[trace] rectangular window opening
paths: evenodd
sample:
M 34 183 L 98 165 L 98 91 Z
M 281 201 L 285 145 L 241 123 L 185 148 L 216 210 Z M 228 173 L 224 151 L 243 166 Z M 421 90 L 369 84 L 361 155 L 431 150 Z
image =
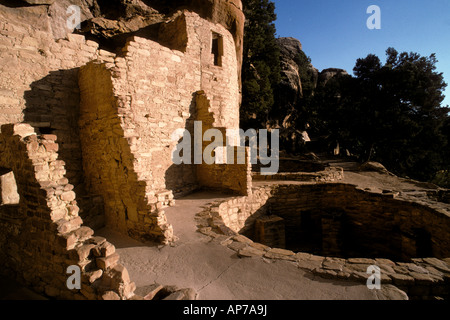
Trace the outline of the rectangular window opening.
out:
M 215 66 L 222 66 L 223 48 L 223 38 L 220 34 L 213 32 L 212 35 L 212 46 L 211 53 L 213 57 L 213 62 Z

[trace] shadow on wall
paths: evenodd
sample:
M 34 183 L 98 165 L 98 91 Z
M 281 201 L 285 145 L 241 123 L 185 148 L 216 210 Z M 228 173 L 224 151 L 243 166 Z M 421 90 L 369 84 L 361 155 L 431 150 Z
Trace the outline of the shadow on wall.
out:
M 2 188 L 7 187 L 2 194 L 6 196 L 1 203 L 16 203 L 16 216 L 5 215 L 2 204 L 0 207 L 0 273 L 5 274 L 21 283 L 31 287 L 40 294 L 63 299 L 106 299 L 112 296 L 118 299 L 131 297 L 136 285 L 130 282 L 128 273 L 124 267 L 117 263 L 119 257 L 115 252 L 115 248 L 103 238 L 93 237 L 94 231 L 82 225 L 82 220 L 78 215 L 79 210 L 74 192 L 65 175 L 64 164 L 58 158 L 58 149 L 53 136 L 45 135 L 36 135 L 33 127 L 24 123 L 2 125 L 0 137 L 0 172 L 13 175 L 2 180 Z M 67 287 L 67 268 L 74 265 L 81 266 L 81 278 L 90 280 L 82 282 L 80 290 L 72 290 Z M 14 193 L 20 197 L 11 197 Z
M 52 233 L 56 228 L 52 218 L 52 211 L 41 203 L 46 203 L 46 193 L 35 176 L 35 166 L 29 157 L 26 143 L 20 141 L 21 137 L 12 133 L 4 133 L 8 128 L 4 124 L 0 138 L 0 164 L 3 172 L 8 171 L 13 172 L 16 191 L 20 198 L 15 205 L 3 205 L 4 198 L 0 207 L 0 257 L 0 273 L 13 278 L 23 284 L 39 286 L 41 279 L 51 279 L 55 281 L 57 277 L 63 274 L 63 264 L 56 264 L 52 258 L 55 252 L 60 253 L 62 249 L 58 240 Z M 49 250 L 49 239 L 53 239 L 53 251 Z M 27 141 L 37 136 L 31 136 L 23 140 Z M 59 273 L 55 268 L 61 268 Z M 48 275 L 53 274 L 53 279 Z M 2 182 L 2 187 L 6 186 Z
M 133 238 L 142 241 L 154 241 L 165 243 L 172 241 L 173 235 L 172 227 L 168 224 L 164 213 L 161 209 L 164 201 L 148 186 L 148 168 L 140 165 L 133 152 L 139 149 L 138 133 L 128 129 L 126 134 L 123 126 L 127 126 L 124 114 L 119 114 L 119 110 L 129 110 L 131 106 L 131 96 L 115 96 L 110 71 L 102 64 L 90 63 L 81 68 L 79 80 L 81 94 L 80 115 L 80 128 L 83 157 L 83 167 L 86 179 L 86 188 L 91 192 L 102 195 L 105 203 L 105 214 L 108 225 L 119 232 L 126 233 Z
M 33 135 L 27 136 L 16 134 L 12 131 L 19 126 L 5 125 L 2 128 L 0 154 L 1 152 L 0 165 L 4 168 L 8 168 L 14 175 L 14 182 L 19 199 L 16 205 L 0 205 L 0 226 L 2 230 L 0 238 L 0 272 L 17 280 L 21 283 L 39 287 L 44 281 L 48 286 L 50 282 L 56 286 L 61 276 L 65 276 L 62 268 L 67 267 L 62 252 L 66 253 L 61 236 L 55 237 L 58 227 L 55 216 L 55 212 L 45 205 L 49 193 L 43 189 L 43 185 L 37 178 L 39 169 L 45 170 L 45 165 L 36 164 L 32 159 L 39 157 L 45 163 L 47 158 L 43 158 L 43 150 L 40 146 L 37 137 Z M 50 148 L 55 144 L 45 141 L 45 145 Z M 55 263 L 58 257 L 63 262 Z M 54 186 L 59 183 L 53 182 Z
M 98 195 L 88 194 L 84 184 L 84 177 L 82 165 L 82 156 L 78 121 L 79 121 L 80 92 L 78 84 L 78 78 L 79 68 L 52 71 L 45 77 L 32 83 L 29 90 L 24 92 L 25 105 L 23 122 L 32 125 L 38 134 L 56 134 L 59 147 L 59 160 L 65 161 L 66 176 L 74 187 L 80 209 L 80 214 L 86 225 L 96 230 L 104 226 L 104 216 L 103 199 Z
M 166 188 L 172 192 L 175 198 L 180 198 L 185 196 L 198 190 L 199 186 L 196 176 L 196 167 L 194 164 L 194 123 L 197 118 L 196 97 L 197 93 L 193 93 L 192 96 L 193 97 L 189 108 L 190 117 L 186 120 L 184 129 L 186 133 L 189 133 L 191 138 L 191 152 L 190 163 L 172 164 L 165 173 Z M 182 158 L 187 150 L 181 150 L 184 142 L 183 137 L 178 140 L 176 150 L 170 151 L 174 157 L 174 153 L 178 156 Z
M 244 227 L 240 231 L 239 229 L 239 234 L 243 235 L 250 239 L 252 239 L 256 242 L 271 247 L 281 248 L 285 248 L 284 235 L 280 235 L 276 236 L 276 233 L 268 232 L 267 225 L 261 225 L 259 221 L 263 221 L 265 217 L 270 217 L 270 203 L 268 202 L 260 207 L 256 212 L 246 219 Z
M 41 134 L 53 134 L 57 135 L 60 148 L 59 153 L 61 158 L 66 162 L 67 178 L 77 187 L 82 183 L 81 153 L 80 146 L 78 124 L 80 96 L 78 84 L 78 75 L 79 67 L 75 69 L 52 71 L 45 77 L 30 84 L 31 90 L 24 92 L 24 98 L 26 101 L 26 107 L 24 111 L 24 122 L 29 124 L 34 127 L 37 132 Z M 78 194 L 82 191 L 77 188 Z

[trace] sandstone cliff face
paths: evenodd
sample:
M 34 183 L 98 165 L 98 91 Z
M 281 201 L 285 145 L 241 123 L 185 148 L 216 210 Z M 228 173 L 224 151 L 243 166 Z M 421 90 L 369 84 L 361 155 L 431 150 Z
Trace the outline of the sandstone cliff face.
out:
M 294 105 L 297 103 L 298 99 L 302 97 L 304 89 L 302 83 L 306 80 L 301 78 L 301 76 L 299 72 L 300 68 L 305 66 L 299 66 L 297 58 L 302 51 L 302 45 L 299 40 L 291 37 L 285 37 L 276 39 L 280 49 L 280 59 L 282 71 L 282 80 L 281 85 L 283 89 L 283 93 L 290 105 Z M 313 87 L 317 89 L 317 86 L 325 86 L 329 80 L 336 76 L 343 75 L 348 75 L 347 71 L 339 68 L 329 68 L 325 69 L 320 72 L 312 65 L 307 66 L 312 74 L 313 82 L 314 82 Z
M 295 105 L 302 96 L 303 98 L 304 90 L 304 82 L 311 79 L 302 79 L 300 69 L 306 67 L 309 73 L 308 77 L 312 77 L 313 89 L 316 88 L 319 76 L 319 71 L 311 64 L 305 66 L 303 65 L 299 65 L 299 56 L 303 54 L 302 45 L 299 40 L 291 37 L 290 37 L 276 39 L 280 49 L 280 58 L 282 73 L 282 79 L 281 86 L 283 89 L 283 95 L 288 95 L 287 98 L 291 105 Z
M 302 46 L 299 40 L 290 37 L 288 38 L 278 38 L 277 40 L 280 50 L 280 59 L 282 74 L 282 81 L 281 86 L 291 89 L 291 98 L 294 103 L 301 97 L 303 93 L 302 86 L 302 81 L 299 74 L 299 67 L 295 59 L 298 54 L 302 51 Z
M 277 43 L 280 50 L 281 80 L 276 91 L 276 110 L 272 115 L 271 127 L 280 129 L 280 141 L 282 148 L 289 152 L 298 152 L 304 143 L 309 140 L 307 133 L 297 130 L 296 125 L 298 118 L 298 112 L 296 108 L 300 100 L 303 96 L 303 89 L 302 80 L 300 69 L 304 66 L 300 66 L 298 57 L 302 52 L 302 45 L 299 40 L 291 37 L 277 38 Z M 311 66 L 309 66 L 313 72 L 318 73 L 318 71 Z

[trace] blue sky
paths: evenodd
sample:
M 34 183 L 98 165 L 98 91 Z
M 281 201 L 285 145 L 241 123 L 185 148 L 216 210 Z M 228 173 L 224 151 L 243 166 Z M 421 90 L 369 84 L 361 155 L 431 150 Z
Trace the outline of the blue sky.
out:
M 353 68 L 357 59 L 366 57 L 370 53 L 376 54 L 384 62 L 386 57 L 385 52 L 388 47 L 393 47 L 398 51 L 416 52 L 426 57 L 435 52 L 438 60 L 437 71 L 444 73 L 445 82 L 449 85 L 445 91 L 446 98 L 443 105 L 450 105 L 450 0 L 302 0 L 272 0 L 276 6 L 277 19 L 276 24 L 278 37 L 293 37 L 300 40 L 307 55 L 311 57 L 313 65 L 320 71 L 326 68 L 334 67 L 344 69 L 353 75 Z M 369 30 L 365 23 L 371 15 L 366 13 L 367 9 L 371 5 L 378 5 L 381 10 L 381 30 Z

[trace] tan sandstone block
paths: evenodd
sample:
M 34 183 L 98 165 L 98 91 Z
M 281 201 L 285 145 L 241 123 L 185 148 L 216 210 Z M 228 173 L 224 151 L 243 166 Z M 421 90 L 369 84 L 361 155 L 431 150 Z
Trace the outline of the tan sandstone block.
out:
M 96 261 L 97 267 L 103 270 L 105 270 L 114 266 L 119 260 L 120 256 L 116 253 L 113 254 L 107 257 L 97 258 Z
M 119 295 L 116 292 L 112 291 L 109 291 L 105 292 L 102 296 L 102 300 L 121 300 Z
M 73 219 L 68 221 L 62 220 L 61 220 L 57 222 L 58 226 L 57 229 L 59 233 L 64 234 L 65 234 L 78 229 L 82 224 L 83 222 L 81 218 L 81 217 L 78 216 Z
M 95 256 L 100 257 L 107 257 L 115 253 L 115 246 L 112 244 L 106 241 L 100 245 L 96 247 L 93 251 Z

